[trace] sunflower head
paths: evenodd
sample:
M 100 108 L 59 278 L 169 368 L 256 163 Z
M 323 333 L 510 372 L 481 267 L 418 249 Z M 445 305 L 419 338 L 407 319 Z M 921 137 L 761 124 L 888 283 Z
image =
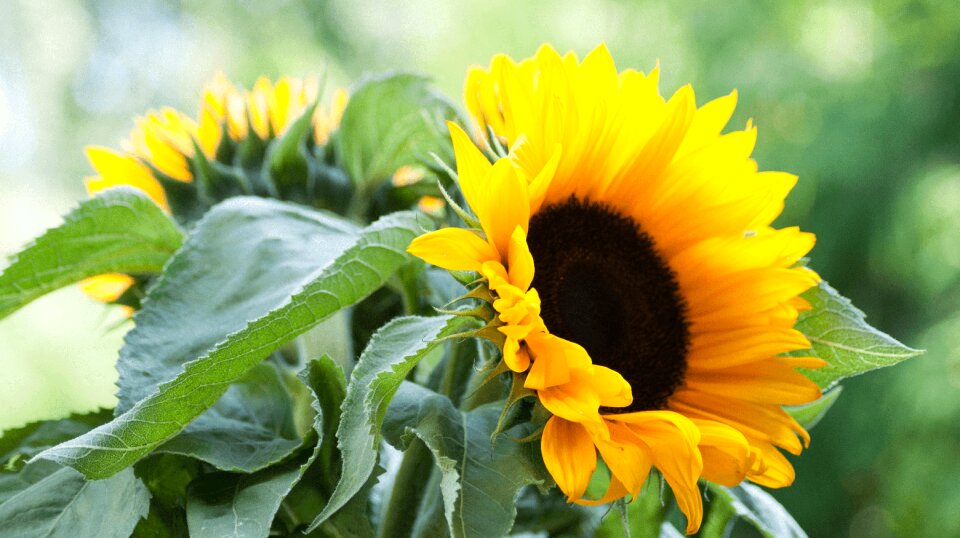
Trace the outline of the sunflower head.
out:
M 813 246 L 814 236 L 794 228 L 776 229 L 772 225 L 797 177 L 781 172 L 761 172 L 751 157 L 758 130 L 750 123 L 743 129 L 724 132 L 736 104 L 736 92 L 699 106 L 689 85 L 665 99 L 658 89 L 658 68 L 647 74 L 632 70 L 618 72 L 607 49 L 601 45 L 582 60 L 544 45 L 534 57 L 518 62 L 500 54 L 487 67 L 470 70 L 466 82 L 466 104 L 486 138 L 478 145 L 458 126 L 450 123 L 460 189 L 480 225 L 476 229 L 447 228 L 424 235 L 411 243 L 410 252 L 430 263 L 454 271 L 475 271 L 488 289 L 505 364 L 550 414 L 542 433 L 541 448 L 545 465 L 570 501 L 589 504 L 638 495 L 651 469 L 657 468 L 671 486 L 691 532 L 698 530 L 703 513 L 698 479 L 732 486 L 746 479 L 772 488 L 790 485 L 795 474 L 780 449 L 796 454 L 810 441 L 806 431 L 781 408 L 818 399 L 821 390 L 795 369 L 821 367 L 820 359 L 785 355 L 811 346 L 794 326 L 799 312 L 809 306 L 798 296 L 818 282 L 818 276 L 798 263 Z M 607 494 L 591 498 L 585 493 L 601 458 L 610 473 Z M 509 147 L 506 156 L 479 148 Z
M 86 180 L 90 195 L 115 185 L 129 185 L 142 190 L 180 221 L 186 223 L 193 221 L 214 204 L 230 196 L 249 194 L 294 200 L 324 207 L 342 207 L 350 184 L 341 172 L 333 166 L 333 156 L 327 145 L 346 105 L 346 91 L 337 91 L 329 105 L 319 103 L 319 87 L 316 81 L 282 78 L 275 83 L 260 77 L 250 91 L 239 89 L 219 73 L 204 91 L 197 120 L 170 108 L 153 111 L 138 119 L 121 152 L 97 146 L 87 148 L 87 156 L 98 175 Z
M 347 101 L 346 90 L 337 90 L 329 104 L 320 103 L 318 81 L 281 78 L 275 83 L 262 76 L 249 91 L 237 87 L 219 73 L 204 90 L 197 120 L 171 108 L 152 111 L 137 119 L 128 139 L 123 142 L 121 151 L 97 146 L 87 147 L 87 157 L 98 175 L 85 179 L 89 195 L 120 185 L 132 186 L 142 191 L 181 223 L 189 225 L 222 199 L 239 195 L 254 195 L 291 200 L 328 209 L 341 209 L 347 206 L 353 186 L 337 165 L 329 142 L 338 125 Z M 123 274 L 107 274 L 85 280 L 80 287 L 94 299 L 137 307 L 142 290 L 137 277 Z

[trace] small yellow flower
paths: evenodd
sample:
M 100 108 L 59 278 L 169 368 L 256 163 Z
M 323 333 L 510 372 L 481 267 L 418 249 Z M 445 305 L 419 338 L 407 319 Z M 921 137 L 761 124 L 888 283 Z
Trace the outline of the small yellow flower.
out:
M 813 234 L 771 227 L 797 177 L 781 172 L 760 172 L 751 157 L 757 128 L 722 133 L 735 108 L 736 92 L 697 107 L 689 85 L 665 100 L 658 90 L 658 68 L 647 75 L 630 69 L 618 73 L 605 46 L 598 47 L 582 61 L 544 45 L 533 58 L 517 62 L 498 54 L 487 69 L 472 69 L 466 79 L 466 104 L 484 133 L 490 130 L 511 152 L 492 163 L 461 128 L 450 123 L 460 187 L 483 230 L 447 228 L 424 235 L 411 244 L 409 252 L 447 270 L 476 271 L 487 281 L 504 337 L 503 359 L 552 415 L 542 432 L 541 447 L 546 467 L 571 501 L 592 504 L 638 494 L 652 467 L 658 468 L 672 488 L 692 534 L 699 528 L 703 510 L 698 478 L 732 486 L 746 479 L 772 488 L 790 485 L 795 471 L 778 448 L 798 455 L 810 436 L 781 406 L 808 403 L 820 397 L 820 389 L 795 369 L 823 366 L 818 358 L 781 356 L 811 345 L 794 327 L 799 312 L 809 306 L 798 296 L 818 282 L 818 275 L 797 263 L 814 245 Z M 609 490 L 600 500 L 583 497 L 600 456 L 611 471 Z

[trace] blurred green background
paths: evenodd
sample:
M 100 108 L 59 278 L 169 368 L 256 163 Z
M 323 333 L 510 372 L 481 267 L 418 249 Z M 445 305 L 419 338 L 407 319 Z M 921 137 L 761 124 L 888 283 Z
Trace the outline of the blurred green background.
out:
M 734 126 L 753 118 L 761 128 L 756 158 L 763 169 L 792 171 L 801 177 L 780 224 L 797 224 L 819 235 L 812 265 L 870 315 L 872 323 L 913 346 L 929 349 L 927 356 L 850 381 L 839 402 L 813 433 L 812 447 L 797 462 L 796 485 L 776 494 L 812 536 L 960 536 L 960 218 L 960 5 L 954 0 L 924 0 L 776 2 L 636 1 L 447 2 L 442 0 L 289 2 L 153 1 L 3 0 L 0 21 L 0 254 L 9 254 L 52 225 L 84 195 L 81 178 L 91 173 L 81 150 L 86 144 L 118 145 L 131 128 L 133 116 L 167 104 L 194 114 L 203 83 L 219 70 L 248 87 L 258 75 L 327 75 L 328 86 L 347 85 L 365 73 L 396 69 L 430 73 L 443 91 L 458 101 L 464 70 L 502 50 L 516 57 L 531 55 L 543 41 L 584 54 L 602 40 L 608 44 L 620 68 L 648 70 L 660 59 L 664 94 L 693 82 L 700 103 L 738 88 L 741 95 Z M 115 353 L 128 326 L 119 315 L 84 298 L 76 289 L 65 289 L 0 322 L 0 428 L 112 404 Z

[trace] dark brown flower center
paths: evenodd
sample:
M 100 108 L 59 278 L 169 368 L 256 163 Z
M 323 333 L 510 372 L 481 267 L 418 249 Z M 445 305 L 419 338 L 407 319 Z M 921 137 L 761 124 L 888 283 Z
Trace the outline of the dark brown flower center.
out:
M 674 274 L 657 252 L 652 239 L 631 219 L 621 215 L 604 205 L 571 198 L 565 202 L 542 208 L 530 221 L 528 242 L 535 264 L 534 286 L 541 295 L 542 317 L 552 333 L 583 346 L 596 364 L 604 365 L 620 373 L 631 384 L 634 400 L 630 407 L 601 409 L 608 414 L 664 408 L 669 397 L 682 383 L 686 368 L 686 356 L 690 337 L 685 305 Z

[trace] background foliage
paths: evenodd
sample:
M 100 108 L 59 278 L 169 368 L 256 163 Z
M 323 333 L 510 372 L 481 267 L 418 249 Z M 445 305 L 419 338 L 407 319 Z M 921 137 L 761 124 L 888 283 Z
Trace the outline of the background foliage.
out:
M 648 70 L 660 59 L 665 93 L 692 81 L 700 103 L 739 88 L 740 100 L 734 124 L 753 118 L 761 128 L 756 156 L 762 168 L 788 170 L 802 176 L 780 223 L 799 225 L 818 234 L 813 266 L 869 315 L 871 323 L 929 354 L 897 368 L 846 381 L 842 397 L 814 431 L 812 447 L 797 463 L 798 483 L 777 495 L 810 535 L 886 536 L 960 535 L 960 485 L 960 427 L 960 94 L 960 8 L 951 0 L 765 2 L 633 1 L 451 2 L 411 0 L 398 4 L 371 0 L 296 2 L 62 0 L 43 2 L 6 0 L 0 30 L 0 253 L 9 254 L 57 222 L 83 195 L 81 178 L 91 172 L 81 153 L 84 144 L 116 145 L 132 127 L 132 118 L 152 107 L 171 105 L 193 113 L 203 84 L 217 69 L 246 86 L 259 76 L 327 74 L 328 87 L 343 85 L 367 73 L 396 68 L 432 74 L 440 88 L 457 100 L 466 65 L 485 62 L 497 51 L 529 56 L 543 40 L 583 54 L 603 39 L 620 66 Z M 0 324 L 0 428 L 114 404 L 116 351 L 129 324 L 69 288 L 43 299 Z

